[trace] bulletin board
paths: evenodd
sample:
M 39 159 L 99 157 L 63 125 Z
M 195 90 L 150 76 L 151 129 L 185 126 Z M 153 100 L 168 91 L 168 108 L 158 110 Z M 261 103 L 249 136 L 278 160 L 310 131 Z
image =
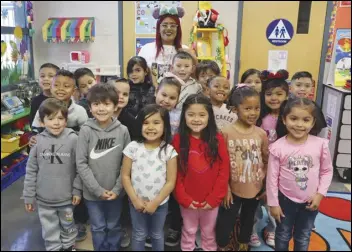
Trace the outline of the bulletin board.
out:
M 323 83 L 327 84 L 336 85 L 335 80 L 336 56 L 335 52 L 336 47 L 335 43 L 339 40 L 336 37 L 338 33 L 337 31 L 343 29 L 351 29 L 351 6 L 350 1 L 334 1 L 334 5 L 333 10 L 331 14 L 331 24 L 329 29 L 329 33 L 327 54 L 325 60 L 325 67 Z M 351 48 L 351 43 L 348 47 Z M 342 85 L 340 82 L 338 85 Z
M 122 75 L 126 77 L 126 69 L 127 63 L 131 57 L 135 56 L 137 51 L 141 47 L 143 43 L 150 42 L 155 35 L 149 33 L 143 34 L 136 34 L 136 1 L 123 1 L 123 31 L 122 33 L 124 37 L 123 40 L 123 64 L 121 70 Z M 193 19 L 198 7 L 198 1 L 181 1 L 180 5 L 185 9 L 185 16 L 181 19 L 182 35 L 182 44 L 189 46 L 189 37 L 193 22 Z M 174 1 L 176 5 L 177 1 Z

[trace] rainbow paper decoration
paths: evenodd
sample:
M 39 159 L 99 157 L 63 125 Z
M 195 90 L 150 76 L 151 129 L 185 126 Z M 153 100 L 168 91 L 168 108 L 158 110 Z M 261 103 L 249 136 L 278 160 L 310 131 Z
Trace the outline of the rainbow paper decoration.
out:
M 95 36 L 95 21 L 93 17 L 82 17 L 78 18 L 49 18 L 43 26 L 42 29 L 43 41 L 50 43 L 67 43 L 90 42 L 94 42 Z

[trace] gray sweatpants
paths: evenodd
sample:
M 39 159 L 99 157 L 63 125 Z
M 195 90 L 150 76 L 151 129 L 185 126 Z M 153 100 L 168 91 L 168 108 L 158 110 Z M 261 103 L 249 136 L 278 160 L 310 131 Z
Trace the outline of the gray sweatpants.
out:
M 57 207 L 53 207 L 38 205 L 38 211 L 39 217 L 42 227 L 42 236 L 45 242 L 45 246 L 47 251 L 57 251 L 61 249 L 61 248 L 66 249 L 75 244 L 75 240 L 78 232 L 75 225 L 73 217 L 73 205 L 69 205 Z

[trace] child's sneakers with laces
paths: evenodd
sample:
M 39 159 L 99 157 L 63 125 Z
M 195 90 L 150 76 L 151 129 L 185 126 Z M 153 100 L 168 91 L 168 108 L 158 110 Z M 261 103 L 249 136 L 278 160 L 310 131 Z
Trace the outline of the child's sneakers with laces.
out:
M 180 242 L 181 235 L 180 232 L 172 229 L 169 229 L 168 231 L 168 235 L 165 242 L 165 245 L 169 247 L 173 247 L 177 246 Z
M 265 229 L 264 231 L 264 235 L 265 241 L 267 245 L 274 248 L 275 246 L 275 232 L 267 232 Z
M 76 242 L 80 242 L 86 239 L 87 235 L 87 229 L 85 225 L 86 224 L 78 224 L 76 225 L 77 227 L 78 233 L 76 238 Z
M 259 238 L 257 234 L 258 233 L 253 233 L 250 238 L 249 246 L 254 247 L 260 247 L 261 245 L 260 239 Z

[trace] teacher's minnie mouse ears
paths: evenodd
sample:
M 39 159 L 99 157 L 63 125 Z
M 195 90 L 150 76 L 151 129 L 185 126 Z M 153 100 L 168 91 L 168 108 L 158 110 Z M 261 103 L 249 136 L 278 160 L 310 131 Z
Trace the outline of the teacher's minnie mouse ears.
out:
M 184 8 L 180 7 L 173 7 L 163 6 L 160 8 L 155 8 L 153 12 L 153 16 L 155 19 L 159 19 L 161 16 L 166 15 L 174 15 L 179 17 L 177 18 L 181 18 L 184 16 L 185 12 Z

